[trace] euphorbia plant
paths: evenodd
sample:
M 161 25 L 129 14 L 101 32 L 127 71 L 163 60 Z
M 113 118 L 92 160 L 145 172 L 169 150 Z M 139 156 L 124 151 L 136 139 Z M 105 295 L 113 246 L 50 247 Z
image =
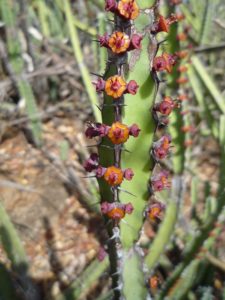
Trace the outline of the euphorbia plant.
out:
M 85 169 L 98 178 L 101 197 L 101 212 L 104 217 L 109 237 L 106 244 L 110 262 L 110 271 L 114 293 L 114 299 L 145 299 L 148 294 L 148 284 L 151 273 L 145 267 L 143 251 L 138 241 L 145 219 L 161 220 L 165 205 L 159 201 L 155 201 L 152 196 L 161 191 L 170 187 L 169 172 L 160 166 L 160 162 L 168 157 L 171 145 L 171 137 L 165 132 L 159 137 L 154 137 L 159 126 L 168 124 L 168 118 L 173 109 L 177 108 L 177 102 L 171 98 L 166 96 L 156 103 L 156 98 L 161 78 L 161 72 L 171 72 L 178 56 L 165 52 L 158 56 L 160 44 L 157 39 L 158 32 L 168 32 L 172 23 L 177 22 L 174 15 L 166 18 L 159 14 L 160 1 L 153 1 L 117 0 L 106 0 L 105 9 L 114 15 L 114 28 L 111 34 L 106 33 L 98 38 L 99 45 L 106 48 L 108 52 L 108 60 L 105 74 L 97 78 L 94 83 L 97 92 L 104 94 L 104 100 L 100 107 L 102 114 L 102 123 L 89 123 L 86 130 L 86 137 L 91 138 L 98 137 L 98 154 L 92 153 L 90 158 L 85 163 Z M 127 71 L 128 58 L 135 60 L 133 72 Z

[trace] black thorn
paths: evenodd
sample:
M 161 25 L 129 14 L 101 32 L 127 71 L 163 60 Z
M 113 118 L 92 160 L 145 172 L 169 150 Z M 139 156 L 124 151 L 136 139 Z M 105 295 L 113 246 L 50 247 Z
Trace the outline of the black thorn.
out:
M 95 75 L 95 76 L 103 78 L 103 75 L 98 74 L 93 72 L 90 72 L 91 75 Z
M 122 187 L 118 187 L 118 189 L 122 192 L 124 192 L 135 197 L 137 197 L 137 196 L 126 190 L 121 188 Z
M 169 39 L 166 39 L 168 38 L 164 39 L 161 41 L 157 42 L 158 47 Z
M 101 113 L 102 109 L 102 108 L 96 104 L 95 105 L 99 110 Z

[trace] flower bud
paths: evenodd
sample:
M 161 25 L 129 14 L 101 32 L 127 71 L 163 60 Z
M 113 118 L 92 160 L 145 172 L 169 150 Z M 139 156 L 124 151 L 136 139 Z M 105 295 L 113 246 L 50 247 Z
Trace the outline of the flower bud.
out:
M 131 214 L 133 212 L 134 208 L 132 204 L 131 203 L 127 203 L 126 205 L 125 203 L 125 211 L 127 214 Z
M 132 179 L 134 175 L 134 173 L 132 169 L 130 168 L 126 169 L 125 168 L 123 175 L 125 179 L 129 181 L 132 180 Z
M 104 248 L 105 247 L 100 247 L 97 257 L 100 262 L 102 262 L 107 255 L 107 253 Z
M 144 37 L 140 34 L 134 34 L 131 36 L 131 40 L 130 45 L 128 50 L 141 49 L 141 42 L 143 38 Z
M 138 126 L 139 125 L 133 124 L 129 129 L 129 134 L 133 136 L 134 137 L 138 137 L 139 134 L 141 130 Z
M 106 32 L 104 35 L 98 37 L 98 40 L 100 44 L 100 47 L 104 47 L 109 48 L 109 36 Z
M 93 84 L 94 84 L 96 88 L 96 92 L 99 92 L 104 91 L 105 87 L 105 80 L 103 80 L 100 76 L 95 83 L 94 81 Z
M 96 177 L 99 178 L 103 177 L 107 169 L 99 165 L 97 169 L 95 171 Z
M 116 0 L 106 0 L 105 6 L 105 10 L 108 11 L 115 12 L 117 7 L 117 3 Z
M 91 154 L 89 159 L 85 161 L 84 165 L 84 169 L 88 172 L 92 172 L 92 171 L 97 169 L 99 165 L 99 158 L 98 154 L 94 153 Z
M 96 123 L 90 123 L 89 122 L 88 127 L 85 132 L 86 137 L 90 139 L 98 136 L 101 137 L 103 137 L 107 135 L 109 130 L 109 126 L 105 125 L 106 124 Z
M 139 86 L 136 82 L 135 80 L 131 80 L 127 85 L 125 93 L 128 93 L 134 95 L 136 94 Z

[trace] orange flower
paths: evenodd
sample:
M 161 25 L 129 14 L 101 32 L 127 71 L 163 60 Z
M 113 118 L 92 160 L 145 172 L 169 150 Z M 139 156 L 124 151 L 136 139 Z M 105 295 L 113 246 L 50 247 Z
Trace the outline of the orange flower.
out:
M 181 59 L 185 58 L 188 54 L 188 51 L 182 50 L 183 51 L 179 51 L 175 53 L 175 54 Z
M 182 41 L 186 41 L 187 39 L 187 34 L 183 33 L 180 33 L 176 36 L 177 40 Z
M 188 78 L 185 77 L 181 77 L 177 79 L 176 82 L 176 83 L 181 84 L 186 84 L 188 82 Z
M 166 53 L 164 53 L 160 56 L 158 56 L 154 58 L 153 63 L 153 69 L 158 72 L 159 71 L 167 71 L 169 73 L 173 72 L 172 71 L 173 66 L 176 64 L 176 57 L 177 56 Z
M 122 96 L 126 89 L 127 84 L 126 83 L 121 76 L 116 75 L 111 77 L 110 77 L 106 80 L 105 85 L 105 91 L 107 95 L 111 96 L 115 99 L 116 99 Z
M 118 6 L 117 8 L 121 16 L 127 19 L 133 20 L 136 19 L 139 14 L 139 8 L 135 0 L 121 0 L 118 2 Z
M 109 130 L 108 135 L 108 136 L 110 140 L 111 140 L 113 144 L 120 144 L 126 142 L 129 137 L 129 128 L 125 125 L 119 122 L 114 122 Z
M 109 39 L 108 44 L 112 51 L 117 54 L 125 52 L 128 48 L 130 44 L 130 40 L 128 35 L 122 32 L 117 31 L 113 33 Z
M 124 218 L 125 214 L 125 210 L 122 209 L 118 207 L 116 207 L 114 208 L 107 213 L 107 216 L 112 219 L 120 219 Z
M 123 180 L 123 171 L 121 169 L 114 167 L 116 166 L 112 166 L 107 168 L 104 174 L 104 178 L 109 185 L 113 186 L 121 184 Z
M 149 285 L 152 289 L 156 289 L 158 287 L 159 281 L 158 277 L 156 275 L 151 277 L 150 277 L 149 281 Z
M 161 212 L 161 208 L 159 207 L 152 207 L 149 212 L 148 214 L 149 218 L 153 221 L 155 221 L 156 217 L 158 217 Z
M 124 204 L 116 202 L 111 203 L 107 202 L 102 202 L 101 205 L 101 211 L 102 213 L 107 215 L 110 219 L 114 219 L 114 220 L 118 221 L 125 217 L 126 214 L 131 214 L 133 211 L 133 205 L 130 203 Z
M 186 72 L 188 70 L 187 66 L 183 65 L 182 65 L 178 67 L 178 71 L 181 72 Z
M 167 32 L 168 34 L 169 30 L 169 24 L 167 20 L 168 19 L 166 19 L 161 15 L 159 16 L 158 25 L 158 32 L 162 32 L 160 31 Z
M 171 138 L 170 136 L 165 135 L 162 143 L 162 148 L 166 150 L 170 148 Z

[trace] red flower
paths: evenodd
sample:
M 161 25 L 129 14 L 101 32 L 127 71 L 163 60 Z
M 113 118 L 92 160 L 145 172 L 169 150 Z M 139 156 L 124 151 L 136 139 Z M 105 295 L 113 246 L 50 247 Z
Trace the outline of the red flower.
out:
M 117 8 L 120 15 L 126 19 L 131 20 L 133 20 L 137 18 L 139 14 L 139 8 L 135 0 L 121 0 L 118 2 L 118 6 Z
M 173 101 L 171 97 L 165 96 L 167 97 L 164 97 L 163 101 L 160 101 L 162 102 L 156 104 L 154 108 L 154 110 L 159 112 L 164 115 L 167 115 L 168 116 L 176 106 L 175 102 Z
M 131 214 L 133 210 L 133 205 L 130 203 L 124 204 L 116 202 L 112 203 L 104 202 L 101 205 L 101 211 L 104 215 L 105 214 L 110 218 L 115 220 L 119 220 L 125 217 L 126 214 Z
M 130 40 L 128 35 L 122 32 L 116 31 L 110 36 L 110 37 L 108 41 L 108 45 L 109 47 L 114 53 L 119 54 L 127 51 L 130 45 Z
M 127 51 L 130 51 L 136 49 L 141 49 L 141 42 L 143 38 L 143 34 L 133 34 L 129 39 L 129 36 L 123 32 L 118 31 L 114 31 L 109 37 L 108 33 L 98 37 L 98 41 L 99 41 L 101 47 L 105 47 L 112 50 L 112 52 L 116 53 L 117 54 L 121 54 Z
M 155 34 L 160 32 L 164 32 L 168 33 L 169 31 L 170 25 L 177 21 L 177 19 L 175 15 L 172 15 L 168 18 L 163 17 L 165 16 L 159 15 L 158 19 L 153 25 L 151 29 L 151 32 Z
M 162 213 L 165 209 L 165 205 L 163 203 L 159 202 L 156 202 L 154 203 L 148 207 L 147 212 L 146 210 L 147 216 L 151 221 L 155 221 L 159 219 L 160 219 Z
M 153 176 L 152 175 L 151 182 L 151 187 L 153 192 L 157 192 L 161 191 L 166 188 L 169 188 L 171 186 L 168 180 L 169 172 L 165 170 L 163 170 L 157 174 Z
M 163 53 L 162 55 L 154 58 L 153 63 L 153 70 L 157 72 L 162 71 L 166 71 L 171 74 L 172 68 L 176 63 L 176 55 L 169 54 L 167 53 Z
M 92 172 L 92 171 L 97 169 L 99 165 L 99 158 L 98 154 L 94 153 L 91 154 L 89 159 L 85 161 L 84 165 L 84 169 L 88 172 Z
M 152 152 L 153 157 L 156 161 L 164 159 L 168 154 L 169 152 L 171 142 L 171 138 L 170 135 L 163 135 L 158 141 L 153 143 Z

